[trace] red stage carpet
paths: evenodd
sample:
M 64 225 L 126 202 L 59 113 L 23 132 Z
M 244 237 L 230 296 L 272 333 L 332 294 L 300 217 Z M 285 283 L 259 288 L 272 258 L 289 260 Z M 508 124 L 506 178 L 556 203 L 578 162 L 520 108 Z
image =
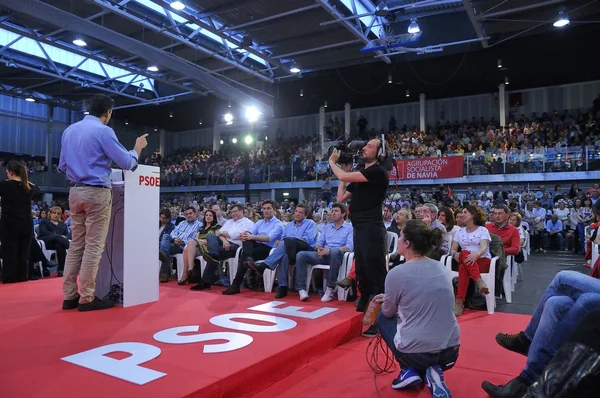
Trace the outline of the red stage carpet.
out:
M 254 398 L 303 398 L 309 396 L 313 398 L 360 398 L 395 397 L 430 398 L 431 394 L 426 387 L 408 391 L 396 391 L 391 388 L 391 382 L 399 372 L 399 368 L 392 374 L 378 375 L 374 381 L 374 374 L 366 363 L 365 352 L 370 339 L 359 337 L 318 359 L 302 370 L 262 391 Z M 496 313 L 491 316 L 483 312 L 467 312 L 460 318 L 461 338 L 461 346 L 459 358 L 454 368 L 445 373 L 446 382 L 455 398 L 480 398 L 489 397 L 480 387 L 483 380 L 488 380 L 494 383 L 504 383 L 518 375 L 525 364 L 525 357 L 502 349 L 495 341 L 494 337 L 499 331 L 512 332 L 523 330 L 530 318 L 529 316 Z M 375 380 L 380 393 L 378 396 L 375 386 Z
M 188 285 L 180 287 L 174 282 L 161 286 L 159 302 L 124 309 L 120 308 L 94 312 L 62 311 L 62 279 L 54 278 L 20 284 L 0 285 L 0 397 L 112 397 L 247 397 L 261 391 L 306 366 L 339 345 L 349 341 L 360 333 L 360 317 L 350 303 L 333 302 L 323 306 L 317 295 L 302 304 L 294 293 L 276 308 L 299 306 L 305 314 L 325 307 L 338 308 L 334 312 L 312 319 L 272 313 L 250 308 L 273 301 L 274 293 L 258 293 L 246 291 L 236 296 L 222 296 L 220 287 L 208 292 L 191 292 Z M 143 343 L 160 349 L 160 356 L 138 364 L 142 371 L 167 374 L 140 386 L 60 359 L 114 343 Z M 238 333 L 237 337 L 247 345 L 230 352 L 206 353 L 202 351 L 228 342 L 213 335 L 205 341 L 186 344 L 170 344 L 153 337 L 158 331 L 188 325 L 193 328 L 178 338 L 192 338 L 202 333 Z M 108 368 L 114 370 L 119 363 L 112 360 L 134 360 L 138 356 L 116 351 L 103 356 L 95 355 L 96 360 L 110 362 Z M 274 328 L 274 321 L 248 320 L 243 317 L 276 317 L 286 331 L 264 332 L 239 330 L 246 328 Z M 215 316 L 235 313 L 229 322 L 239 325 L 237 330 L 209 323 Z

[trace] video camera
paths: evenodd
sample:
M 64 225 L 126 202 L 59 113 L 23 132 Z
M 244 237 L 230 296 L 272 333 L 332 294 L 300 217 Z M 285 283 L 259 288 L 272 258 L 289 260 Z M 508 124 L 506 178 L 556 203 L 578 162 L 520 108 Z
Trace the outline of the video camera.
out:
M 334 146 L 331 146 L 328 151 L 328 158 L 332 153 L 334 149 L 340 150 L 340 155 L 338 163 L 343 165 L 348 164 L 357 164 L 359 168 L 364 167 L 364 160 L 361 155 L 361 151 L 369 141 L 362 141 L 356 140 L 348 143 L 341 142 Z M 387 171 L 391 171 L 393 167 L 393 158 L 389 155 L 379 164 Z

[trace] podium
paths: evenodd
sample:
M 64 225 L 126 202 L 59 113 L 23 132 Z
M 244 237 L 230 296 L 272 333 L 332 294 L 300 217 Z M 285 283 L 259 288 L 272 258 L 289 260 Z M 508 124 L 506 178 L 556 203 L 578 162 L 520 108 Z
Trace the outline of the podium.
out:
M 126 307 L 157 301 L 159 297 L 159 286 L 157 264 L 159 245 L 159 232 L 160 168 L 151 166 L 139 165 L 135 171 L 112 170 L 112 212 L 104 251 L 102 255 L 96 279 L 96 294 L 100 299 L 109 298 Z

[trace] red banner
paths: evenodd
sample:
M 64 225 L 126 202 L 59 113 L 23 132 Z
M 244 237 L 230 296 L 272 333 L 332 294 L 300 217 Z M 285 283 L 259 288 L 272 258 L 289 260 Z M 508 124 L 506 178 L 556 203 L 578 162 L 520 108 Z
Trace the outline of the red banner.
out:
M 389 173 L 390 180 L 414 180 L 427 179 L 450 178 L 459 178 L 464 176 L 464 160 L 463 156 L 450 156 L 448 157 L 426 158 L 407 159 L 395 160 L 393 169 Z

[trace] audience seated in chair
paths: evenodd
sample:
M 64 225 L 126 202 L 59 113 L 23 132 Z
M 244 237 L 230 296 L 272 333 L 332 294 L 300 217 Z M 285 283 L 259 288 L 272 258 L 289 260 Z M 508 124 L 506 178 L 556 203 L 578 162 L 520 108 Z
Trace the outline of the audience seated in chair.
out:
M 251 270 L 260 273 L 255 262 L 257 260 L 263 260 L 269 256 L 270 250 L 275 247 L 276 242 L 280 240 L 283 233 L 283 223 L 275 217 L 275 207 L 272 201 L 268 200 L 263 202 L 262 209 L 263 219 L 253 224 L 251 229 L 240 234 L 240 238 L 242 242 L 242 250 L 236 275 L 232 283 L 226 290 L 222 292 L 225 295 L 231 295 L 240 293 L 240 288 L 247 270 Z
M 302 204 L 298 204 L 295 209 L 294 214 L 294 221 L 286 224 L 281 239 L 275 243 L 276 247 L 274 251 L 261 263 L 255 266 L 261 276 L 266 268 L 273 270 L 278 266 L 278 290 L 274 298 L 279 299 L 287 296 L 288 288 L 288 267 L 296 265 L 296 256 L 299 252 L 306 251 L 313 251 L 317 238 L 317 233 L 315 221 L 306 218 L 309 211 L 306 206 Z
M 186 284 L 194 267 L 194 262 L 196 257 L 202 256 L 208 252 L 207 243 L 207 235 L 215 235 L 217 231 L 222 228 L 217 221 L 217 214 L 212 210 L 205 210 L 202 225 L 195 238 L 188 241 L 184 249 L 182 279 L 178 283 L 180 286 Z M 210 284 L 206 284 L 201 281 L 190 289 L 193 290 L 201 290 L 210 288 Z
M 571 336 L 586 314 L 600 309 L 600 280 L 582 274 L 574 271 L 561 271 L 555 277 L 546 290 L 541 300 L 535 309 L 531 320 L 524 330 L 516 334 L 507 334 L 501 333 L 496 336 L 497 343 L 506 349 L 527 356 L 527 361 L 525 367 L 521 374 L 504 385 L 495 385 L 487 381 L 483 382 L 482 387 L 492 398 L 511 397 L 522 397 L 526 394 L 528 387 L 538 379 L 564 342 Z
M 184 209 L 185 221 L 179 223 L 170 234 L 165 234 L 162 236 L 160 244 L 159 257 L 161 261 L 160 276 L 160 282 L 165 284 L 169 280 L 172 263 L 171 256 L 173 255 L 182 253 L 186 242 L 192 239 L 196 236 L 197 232 L 201 226 L 201 222 L 197 218 L 197 212 L 195 208 L 190 206 Z
M 49 215 L 49 219 L 45 219 L 40 221 L 38 232 L 38 239 L 44 241 L 47 250 L 56 250 L 57 261 L 58 263 L 57 275 L 62 278 L 64 269 L 67 250 L 69 249 L 71 236 L 67 226 L 62 220 L 62 208 L 55 206 L 50 209 Z
M 480 274 L 489 272 L 491 257 L 489 246 L 491 239 L 489 232 L 484 226 L 485 222 L 485 215 L 479 207 L 469 205 L 463 210 L 462 221 L 466 226 L 456 232 L 453 240 L 451 252 L 453 259 L 457 261 L 459 265 L 458 272 L 458 289 L 455 301 L 455 312 L 456 316 L 462 315 L 464 308 L 464 303 L 470 278 L 472 278 L 479 290 L 483 294 L 489 294 L 489 289 Z M 460 246 L 460 253 L 458 250 Z
M 459 350 L 459 327 L 453 312 L 453 289 L 448 280 L 447 271 L 441 263 L 427 257 L 432 248 L 439 248 L 443 242 L 442 230 L 429 228 L 424 221 L 417 220 L 408 220 L 400 235 L 398 245 L 398 252 L 408 260 L 402 265 L 389 271 L 385 281 L 385 293 L 375 296 L 373 300 L 382 304 L 381 311 L 377 316 L 376 325 L 382 337 L 394 355 L 401 368 L 400 374 L 392 383 L 392 388 L 397 390 L 421 384 L 425 378 L 433 397 L 451 397 L 451 393 L 445 383 L 443 372 L 453 367 L 457 361 Z
M 165 234 L 169 235 L 175 229 L 175 224 L 171 220 L 171 211 L 167 208 L 160 210 L 159 217 L 159 245 L 162 239 Z
M 346 206 L 336 202 L 332 207 L 330 214 L 331 216 L 331 222 L 326 225 L 315 247 L 316 251 L 302 251 L 296 254 L 296 273 L 295 286 L 301 301 L 308 301 L 307 282 L 307 270 L 309 265 L 328 264 L 329 266 L 326 290 L 321 300 L 323 302 L 328 302 L 332 300 L 334 296 L 338 274 L 344 258 L 344 253 L 353 251 L 353 227 L 344 221 L 347 213 Z

